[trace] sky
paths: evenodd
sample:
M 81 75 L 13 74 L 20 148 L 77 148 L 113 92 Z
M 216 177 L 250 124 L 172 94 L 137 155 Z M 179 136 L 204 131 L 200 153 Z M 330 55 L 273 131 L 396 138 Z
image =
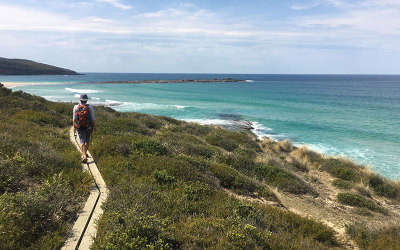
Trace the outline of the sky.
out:
M 0 0 L 0 57 L 28 59 L 71 69 L 80 72 L 179 73 L 250 73 L 273 74 L 400 74 L 400 0 L 189 0 L 185 1 L 149 0 Z

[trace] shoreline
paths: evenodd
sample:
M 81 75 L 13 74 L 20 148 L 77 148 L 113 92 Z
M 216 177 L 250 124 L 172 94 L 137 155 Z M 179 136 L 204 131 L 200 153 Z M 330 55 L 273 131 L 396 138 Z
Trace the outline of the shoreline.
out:
M 16 87 L 30 85 L 54 85 L 59 84 L 61 83 L 51 82 L 0 82 L 5 87 L 10 89 Z

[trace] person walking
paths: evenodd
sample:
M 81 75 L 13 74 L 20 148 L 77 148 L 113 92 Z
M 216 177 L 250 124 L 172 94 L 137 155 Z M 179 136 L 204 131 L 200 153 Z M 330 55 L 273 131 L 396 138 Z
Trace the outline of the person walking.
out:
M 82 162 L 87 164 L 87 159 L 88 157 L 87 152 L 89 148 L 90 138 L 92 131 L 97 132 L 97 128 L 94 114 L 94 110 L 91 104 L 87 104 L 88 98 L 87 94 L 81 94 L 80 97 L 80 104 L 75 105 L 73 109 L 73 121 L 74 133 L 78 132 L 80 140 L 81 151 L 82 155 Z

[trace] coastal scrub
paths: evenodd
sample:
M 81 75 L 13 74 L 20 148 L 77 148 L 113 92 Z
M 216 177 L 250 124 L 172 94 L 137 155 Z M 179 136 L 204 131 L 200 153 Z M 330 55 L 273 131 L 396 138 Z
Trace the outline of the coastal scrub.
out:
M 41 98 L 21 92 L 13 92 L 0 86 L 0 112 L 2 119 L 0 126 L 0 249 L 48 249 L 59 248 L 63 245 L 68 232 L 75 220 L 78 212 L 88 193 L 88 188 L 91 182 L 89 175 L 82 172 L 78 153 L 69 140 L 67 130 L 70 124 L 70 112 L 64 114 L 63 110 L 72 110 L 72 104 L 53 103 Z

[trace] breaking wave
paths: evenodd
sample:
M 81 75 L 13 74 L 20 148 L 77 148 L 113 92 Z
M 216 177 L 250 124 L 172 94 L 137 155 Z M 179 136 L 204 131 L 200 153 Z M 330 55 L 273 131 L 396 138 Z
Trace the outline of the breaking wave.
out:
M 162 110 L 175 109 L 182 110 L 186 108 L 188 108 L 188 106 L 176 105 L 167 105 L 151 103 L 144 103 L 128 102 L 124 102 L 112 100 L 106 100 L 105 105 L 112 107 L 117 110 L 119 111 L 123 111 L 127 112 L 131 111 L 150 110 Z
M 65 90 L 70 92 L 82 94 L 97 93 L 104 92 L 99 90 L 85 89 L 79 89 L 69 88 L 65 88 Z

